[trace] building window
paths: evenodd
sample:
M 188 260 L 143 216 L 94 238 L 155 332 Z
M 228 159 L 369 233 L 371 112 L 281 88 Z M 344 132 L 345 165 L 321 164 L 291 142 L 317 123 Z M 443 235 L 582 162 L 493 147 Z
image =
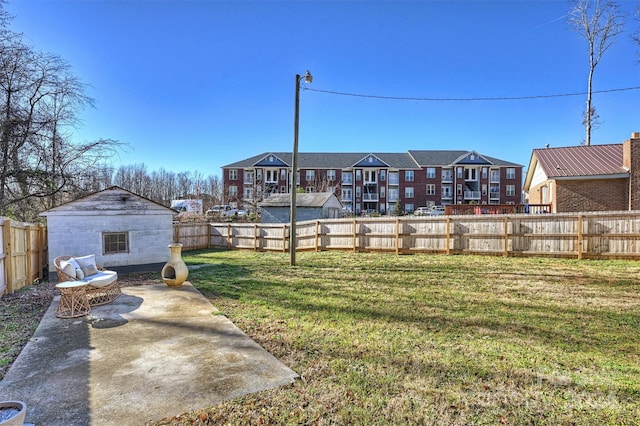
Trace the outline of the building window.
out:
M 286 193 L 287 191 L 285 186 L 281 186 L 280 188 L 280 192 L 282 193 Z
M 485 179 L 487 178 L 488 174 L 488 169 L 487 167 L 483 167 L 482 170 L 482 178 Z
M 238 170 L 236 169 L 230 169 L 229 172 L 229 179 L 232 180 L 237 180 L 238 176 Z
M 397 172 L 390 172 L 389 175 L 389 184 L 392 185 L 398 185 L 399 183 L 399 173 Z
M 443 169 L 441 173 L 442 173 L 442 181 L 445 182 L 451 182 L 453 179 L 453 171 L 450 169 Z
M 457 170 L 457 177 L 458 179 L 462 179 L 463 175 L 463 169 L 462 167 L 458 167 Z
M 506 178 L 509 179 L 515 179 L 515 168 L 507 168 L 506 171 Z
M 380 196 L 381 198 L 385 198 L 386 193 L 386 189 L 383 185 L 381 188 L 380 186 Z
M 473 168 L 469 168 L 465 169 L 465 180 L 470 181 L 476 181 L 477 179 L 477 169 Z
M 356 181 L 360 181 L 361 179 L 361 170 L 356 170 L 355 173 L 356 177 Z
M 389 189 L 388 200 L 390 202 L 397 202 L 399 197 L 399 193 L 397 188 L 391 188 Z
M 462 184 L 457 184 L 457 195 L 461 196 L 462 194 Z
M 490 182 L 500 182 L 500 171 L 495 169 L 492 169 L 490 172 Z
M 307 181 L 314 181 L 315 179 L 315 170 L 306 170 L 306 176 L 305 176 Z
M 237 186 L 233 185 L 231 186 L 229 186 L 229 196 L 233 197 L 237 197 L 238 193 L 238 189 Z
M 441 189 L 441 192 L 442 198 L 451 198 L 452 196 L 452 190 L 451 185 L 443 185 Z
M 343 172 L 342 174 L 342 178 L 343 184 L 351 185 L 353 182 L 353 173 L 351 172 Z
M 352 189 L 347 189 L 343 188 L 342 191 L 342 200 L 345 201 L 351 201 L 352 199 Z
M 487 186 L 486 184 L 482 184 L 482 195 L 487 195 Z
M 312 186 L 307 186 L 305 189 L 306 193 L 313 193 L 314 191 L 314 187 Z
M 385 181 L 386 179 L 386 170 L 382 169 L 384 170 L 380 170 L 380 179 L 381 181 Z
M 244 182 L 247 183 L 253 183 L 254 177 L 254 172 L 252 171 L 245 171 L 244 174 Z
M 327 171 L 327 180 L 330 181 L 335 181 L 336 179 L 336 171 L 335 169 L 331 169 Z
M 128 232 L 104 232 L 103 235 L 103 254 L 128 253 L 129 251 L 128 236 Z
M 280 169 L 280 180 L 287 180 L 287 169 Z
M 408 171 L 405 171 L 405 181 L 408 182 L 413 182 L 414 180 L 414 171 L 410 170 L 406 170 Z
M 430 179 L 435 179 L 436 177 L 436 169 L 433 167 L 428 167 L 426 171 L 426 177 Z
M 262 179 L 262 169 L 257 169 L 256 172 L 256 179 L 259 181 L 263 180 Z
M 506 196 L 515 196 L 515 185 L 506 185 Z
M 361 196 L 361 187 L 356 187 L 356 197 L 358 200 Z
M 253 198 L 253 188 L 249 187 L 251 188 L 245 188 L 244 191 L 244 199 L 248 200 L 252 200 Z
M 406 204 L 405 205 L 405 212 L 408 213 L 413 213 L 415 209 L 414 206 L 414 204 L 408 203 Z
M 414 196 L 414 188 L 412 187 L 405 187 L 405 198 L 413 198 Z
M 427 184 L 426 189 L 427 196 L 428 195 L 435 195 L 436 193 L 436 185 L 434 184 Z

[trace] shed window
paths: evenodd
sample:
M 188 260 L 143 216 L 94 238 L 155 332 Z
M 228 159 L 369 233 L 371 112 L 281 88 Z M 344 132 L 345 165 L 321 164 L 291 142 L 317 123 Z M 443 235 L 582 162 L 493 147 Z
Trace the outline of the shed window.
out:
M 129 253 L 128 232 L 112 232 L 106 233 L 106 231 L 103 235 L 103 254 L 124 253 Z

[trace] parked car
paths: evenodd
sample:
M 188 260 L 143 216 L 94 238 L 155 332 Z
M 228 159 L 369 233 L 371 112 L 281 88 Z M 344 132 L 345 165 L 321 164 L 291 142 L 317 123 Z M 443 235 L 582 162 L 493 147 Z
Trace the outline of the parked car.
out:
M 419 207 L 414 211 L 414 215 L 423 216 L 421 215 L 433 216 L 440 215 L 444 215 L 445 211 L 445 210 L 444 206 L 432 206 L 428 207 Z
M 207 216 L 225 216 L 226 212 L 230 210 L 232 208 L 228 205 L 215 205 L 210 209 L 205 212 L 206 217 Z
M 431 210 L 429 214 L 430 215 L 434 216 L 437 215 L 444 215 L 445 213 L 445 207 L 443 206 L 432 206 Z
M 225 214 L 224 213 L 225 217 L 246 217 L 248 214 L 247 210 L 243 209 L 234 209 L 236 208 L 228 210 Z

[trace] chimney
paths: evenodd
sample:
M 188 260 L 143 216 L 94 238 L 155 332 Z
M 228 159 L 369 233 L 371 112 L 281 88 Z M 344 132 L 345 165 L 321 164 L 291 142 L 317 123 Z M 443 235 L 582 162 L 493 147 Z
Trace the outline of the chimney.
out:
M 623 166 L 629 169 L 629 187 L 628 191 L 629 195 L 629 210 L 636 210 L 640 209 L 640 132 L 632 132 L 630 140 L 623 142 Z

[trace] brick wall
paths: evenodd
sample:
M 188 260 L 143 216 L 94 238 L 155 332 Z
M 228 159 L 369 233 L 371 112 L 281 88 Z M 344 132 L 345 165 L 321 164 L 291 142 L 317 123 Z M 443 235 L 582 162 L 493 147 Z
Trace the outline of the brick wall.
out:
M 594 211 L 628 210 L 628 179 L 602 179 L 600 180 L 562 180 L 556 181 L 554 191 L 557 202 L 556 211 L 561 212 Z
M 630 172 L 629 186 L 630 196 L 628 208 L 632 210 L 640 210 L 640 139 L 636 138 L 631 138 L 628 143 L 624 144 L 625 152 L 628 145 L 628 150 L 625 154 L 628 152 L 629 157 L 624 159 L 626 164 L 628 160 L 629 174 Z

